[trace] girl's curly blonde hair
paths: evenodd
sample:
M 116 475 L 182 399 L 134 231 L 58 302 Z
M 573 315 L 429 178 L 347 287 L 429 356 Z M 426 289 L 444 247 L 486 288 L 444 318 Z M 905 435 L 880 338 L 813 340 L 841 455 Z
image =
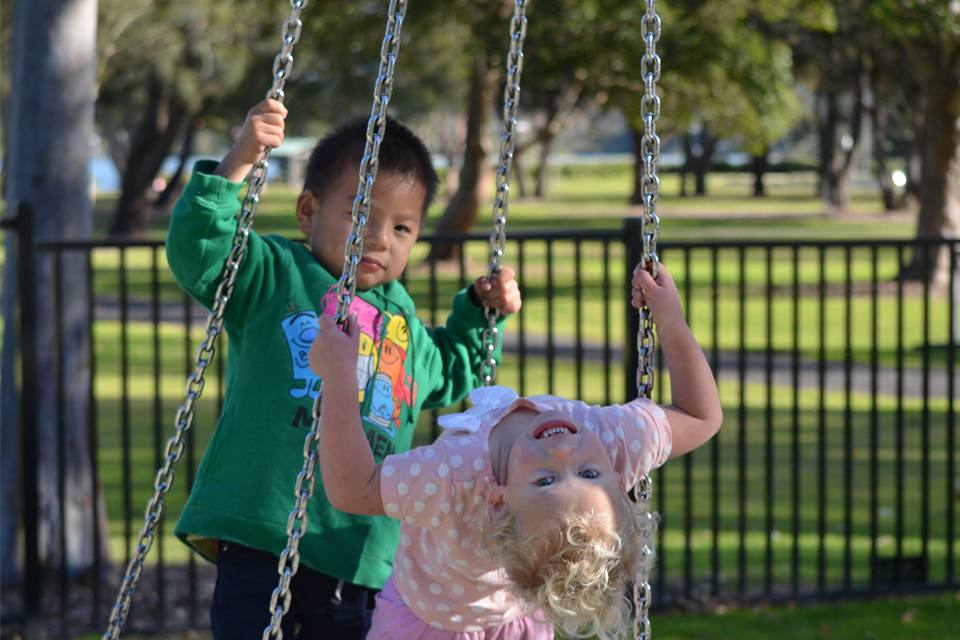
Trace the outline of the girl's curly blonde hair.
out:
M 540 609 L 547 620 L 569 637 L 587 637 L 595 635 L 604 640 L 614 640 L 627 636 L 631 630 L 632 603 L 625 595 L 628 583 L 647 581 L 652 563 L 657 520 L 644 507 L 621 494 L 621 508 L 615 526 L 603 515 L 590 511 L 584 513 L 570 510 L 558 514 L 557 518 L 534 533 L 522 535 L 519 515 L 505 508 L 498 518 L 494 518 L 489 504 L 476 519 L 482 537 L 481 552 L 492 559 L 499 561 L 510 582 L 509 588 L 529 610 Z M 648 556 L 644 556 L 643 547 L 648 546 Z

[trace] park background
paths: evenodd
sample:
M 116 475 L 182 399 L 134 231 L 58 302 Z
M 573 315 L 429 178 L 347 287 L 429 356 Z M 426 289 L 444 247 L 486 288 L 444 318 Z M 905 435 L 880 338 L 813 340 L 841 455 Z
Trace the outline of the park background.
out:
M 957 484 L 954 412 L 955 244 L 916 245 L 956 238 L 960 219 L 960 1 L 660 1 L 662 74 L 661 255 L 682 279 L 690 322 L 719 374 L 727 422 L 715 446 L 666 471 L 678 528 L 664 538 L 664 586 L 674 587 L 669 607 L 684 610 L 758 609 L 733 632 L 742 637 L 795 611 L 765 607 L 856 592 L 901 594 L 870 613 L 804 609 L 816 634 L 849 637 L 957 637 L 955 554 Z M 182 397 L 182 373 L 202 335 L 200 320 L 150 320 L 154 289 L 159 311 L 184 304 L 159 248 L 171 207 L 196 158 L 222 155 L 249 107 L 265 95 L 288 6 L 283 2 L 11 1 L 0 4 L 5 218 L 31 204 L 38 242 L 95 239 L 86 255 L 52 250 L 38 259 L 38 363 L 51 374 L 36 396 L 40 442 L 37 552 L 47 630 L 56 635 L 100 627 L 150 493 L 157 456 Z M 642 213 L 637 150 L 642 129 L 642 3 L 569 1 L 530 3 L 506 262 L 525 245 L 527 306 L 521 315 L 532 351 L 507 355 L 500 382 L 600 401 L 622 398 L 628 377 L 619 362 L 629 345 L 622 279 L 628 221 Z M 488 217 L 512 2 L 423 2 L 410 3 L 390 111 L 428 139 L 445 181 L 425 233 L 469 233 L 444 260 L 423 261 L 432 250 L 450 251 L 451 244 L 423 244 L 412 261 L 408 284 L 429 321 L 460 282 L 484 271 Z M 303 34 L 286 91 L 288 144 L 277 150 L 256 225 L 258 232 L 290 233 L 299 164 L 314 139 L 346 115 L 367 115 L 382 39 L 386 2 L 313 2 L 303 13 Z M 17 351 L 16 233 L 5 229 L 2 432 L 2 562 L 4 634 L 24 623 L 24 576 Z M 205 588 L 179 571 L 204 572 L 168 534 L 153 550 L 141 629 L 205 626 L 205 613 L 183 587 Z M 892 371 L 898 381 L 944 376 L 947 392 L 851 393 L 821 370 L 849 365 Z M 784 355 L 795 376 L 776 386 L 737 376 L 740 360 Z M 195 429 L 196 462 L 215 421 L 217 395 L 208 389 Z M 924 574 L 877 577 L 877 559 L 922 560 Z M 852 423 L 849 460 L 818 458 L 819 443 L 839 442 Z M 765 455 L 766 413 L 783 433 L 782 458 Z M 185 474 L 168 500 L 168 532 L 185 494 Z M 912 603 L 904 594 L 938 586 L 949 591 Z M 709 638 L 711 621 L 678 633 Z M 882 455 L 870 457 L 871 429 L 878 429 Z M 878 458 L 883 480 L 871 483 L 869 464 Z M 810 366 L 815 379 L 801 385 L 799 369 Z M 209 384 L 223 392 L 217 368 L 211 367 Z M 844 573 L 846 556 L 866 560 Z M 720 485 L 730 499 L 713 500 Z

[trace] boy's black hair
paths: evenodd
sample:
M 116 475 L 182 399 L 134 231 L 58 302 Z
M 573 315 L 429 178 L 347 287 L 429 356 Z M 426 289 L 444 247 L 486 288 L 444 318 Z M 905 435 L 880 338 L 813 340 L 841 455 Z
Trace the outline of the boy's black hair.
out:
M 324 136 L 312 151 L 306 170 L 304 189 L 312 192 L 316 197 L 321 198 L 337 183 L 344 171 L 349 171 L 359 179 L 359 166 L 364 154 L 369 117 L 361 117 L 345 122 Z M 436 194 L 439 178 L 433 166 L 430 154 L 422 140 L 408 128 L 387 116 L 384 138 L 380 145 L 378 176 L 386 173 L 404 177 L 413 180 L 425 188 L 426 195 L 421 215 L 421 226 L 426 217 L 426 213 Z

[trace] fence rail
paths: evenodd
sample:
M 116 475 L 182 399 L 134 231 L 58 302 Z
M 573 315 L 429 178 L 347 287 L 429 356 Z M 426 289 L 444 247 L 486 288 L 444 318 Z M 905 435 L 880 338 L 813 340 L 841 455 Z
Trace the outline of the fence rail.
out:
M 677 280 L 688 320 L 718 379 L 726 419 L 719 435 L 704 447 L 655 471 L 655 506 L 662 515 L 660 548 L 654 583 L 657 607 L 684 599 L 729 598 L 786 599 L 956 588 L 958 479 L 956 430 L 957 258 L 960 242 L 866 241 L 660 243 L 660 256 Z M 162 242 L 146 241 L 20 242 L 21 449 L 25 559 L 22 583 L 3 591 L 3 626 L 40 616 L 51 635 L 68 636 L 101 629 L 140 520 L 181 393 L 182 379 L 190 371 L 206 312 L 179 289 L 166 267 Z M 619 229 L 511 233 L 504 262 L 516 269 L 524 297 L 524 309 L 508 323 L 498 381 L 524 394 L 553 393 L 599 403 L 621 402 L 634 396 L 636 314 L 627 304 L 630 273 L 639 258 L 639 220 L 629 220 Z M 105 549 L 95 544 L 94 569 L 75 576 L 64 568 L 46 569 L 38 525 L 42 513 L 36 488 L 39 460 L 35 404 L 37 385 L 35 318 L 37 289 L 31 255 L 61 271 L 63 256 L 82 255 L 88 272 L 87 318 L 92 357 L 87 431 L 98 487 L 89 506 Z M 212 367 L 176 482 L 128 623 L 133 631 L 150 631 L 205 627 L 214 571 L 170 536 L 223 400 L 224 348 Z M 454 292 L 485 271 L 487 234 L 428 236 L 419 241 L 403 279 L 426 325 L 444 322 Z M 904 277 L 913 256 L 920 271 L 937 259 L 947 265 L 940 280 L 915 282 Z M 422 261 L 435 244 L 454 245 L 459 259 L 439 265 Z M 423 415 L 414 444 L 426 444 L 436 435 L 436 414 Z M 659 359 L 655 400 L 669 402 L 671 382 Z M 59 496 L 65 491 L 62 432 L 57 448 Z M 66 557 L 72 531 L 60 527 L 56 544 Z M 32 238 L 22 224 L 3 228 Z M 61 286 L 54 286 L 54 309 L 60 309 Z M 66 338 L 58 328 L 53 345 Z

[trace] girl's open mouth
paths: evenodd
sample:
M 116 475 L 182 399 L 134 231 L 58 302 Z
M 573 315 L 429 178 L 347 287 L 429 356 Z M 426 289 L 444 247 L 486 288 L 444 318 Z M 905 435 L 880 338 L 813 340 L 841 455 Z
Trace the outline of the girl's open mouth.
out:
M 578 433 L 576 427 L 571 424 L 557 421 L 550 421 L 538 426 L 534 433 L 534 439 L 540 439 L 549 437 L 560 434 L 564 434 L 569 435 Z

